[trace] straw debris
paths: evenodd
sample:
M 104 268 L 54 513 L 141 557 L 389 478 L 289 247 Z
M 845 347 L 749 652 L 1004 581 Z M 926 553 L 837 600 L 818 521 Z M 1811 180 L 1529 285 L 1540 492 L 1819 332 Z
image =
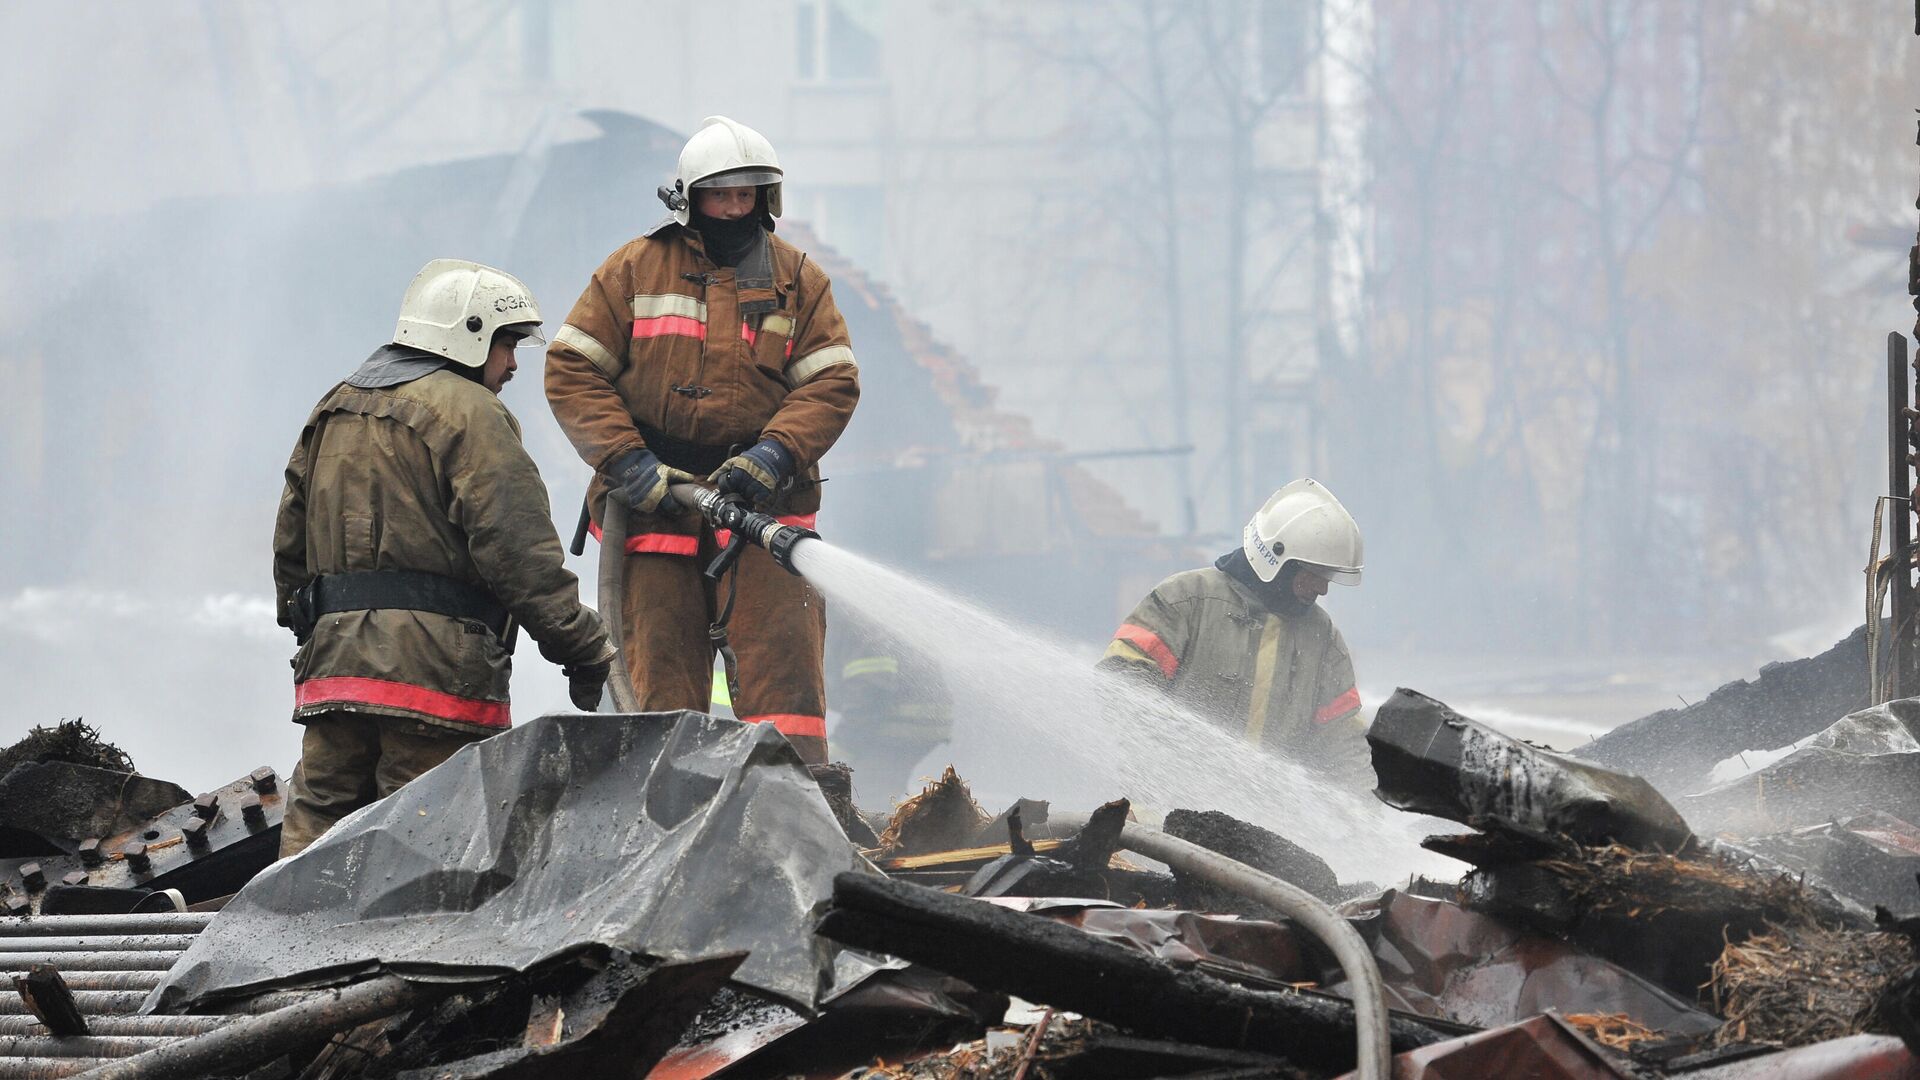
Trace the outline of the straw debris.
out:
M 1628 1052 L 1639 1042 L 1664 1040 L 1667 1035 L 1636 1022 L 1624 1013 L 1607 1014 L 1575 1013 L 1563 1016 L 1564 1020 L 1601 1045 L 1617 1051 Z
M 1576 857 L 1543 860 L 1538 864 L 1564 881 L 1567 893 L 1581 910 L 1591 913 L 1622 915 L 1631 918 L 1650 918 L 1669 912 L 1739 912 L 1759 922 L 1810 926 L 1828 922 L 1830 917 L 1802 882 L 1785 875 L 1764 876 L 1737 866 L 1728 860 L 1698 851 L 1679 855 L 1636 850 L 1615 843 L 1606 846 L 1580 848 Z
M 1717 1045 L 1739 1042 L 1795 1047 L 1867 1032 L 1887 1032 L 1874 1007 L 1888 985 L 1915 968 L 1913 948 L 1905 938 L 1888 933 L 1836 930 L 1802 924 L 1794 927 L 1778 926 L 1726 946 L 1707 985 L 1716 1010 L 1727 1021 L 1713 1038 Z
M 886 858 L 971 847 L 975 836 L 992 818 L 981 809 L 950 764 L 939 779 L 900 805 L 879 839 L 879 857 Z
M 137 772 L 131 757 L 118 747 L 104 740 L 96 728 L 78 718 L 62 721 L 53 726 L 35 726 L 20 740 L 0 750 L 0 778 L 17 766 L 26 763 L 61 762 L 129 773 Z

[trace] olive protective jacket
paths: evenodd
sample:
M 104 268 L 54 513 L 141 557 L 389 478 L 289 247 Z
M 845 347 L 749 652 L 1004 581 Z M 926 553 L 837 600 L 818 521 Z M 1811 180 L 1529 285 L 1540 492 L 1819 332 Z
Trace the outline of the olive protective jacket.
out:
M 1220 569 L 1208 567 L 1177 573 L 1156 586 L 1119 627 L 1101 662 L 1102 667 L 1121 670 L 1165 688 L 1173 699 L 1280 757 L 1329 768 L 1342 782 L 1370 786 L 1371 774 L 1350 652 L 1327 612 L 1316 603 L 1294 611 L 1275 611 Z
M 341 382 L 320 401 L 308 419 L 287 465 L 274 538 L 274 574 L 280 622 L 290 627 L 294 593 L 320 574 L 398 570 L 428 572 L 486 588 L 536 641 L 544 658 L 562 666 L 604 661 L 614 654 L 599 616 L 580 603 L 577 577 L 565 568 L 544 484 L 521 442 L 520 426 L 497 396 L 478 383 L 444 368 L 396 385 L 368 388 Z M 511 657 L 505 641 L 482 624 L 432 612 L 388 608 L 325 614 L 294 658 L 297 721 L 337 708 L 410 718 L 461 729 L 508 727 Z
M 826 274 L 799 250 L 768 232 L 737 268 L 718 267 L 707 257 L 699 232 L 668 220 L 614 252 L 594 274 L 549 348 L 544 385 L 555 416 L 583 459 L 597 471 L 626 451 L 646 446 L 668 465 L 704 476 L 731 452 L 770 436 L 792 453 L 798 474 L 795 485 L 766 510 L 802 520 L 819 508 L 817 463 L 843 432 L 859 399 L 858 367 Z M 693 555 L 698 517 L 630 514 L 629 550 Z M 604 476 L 597 474 L 588 498 L 596 522 L 606 491 Z

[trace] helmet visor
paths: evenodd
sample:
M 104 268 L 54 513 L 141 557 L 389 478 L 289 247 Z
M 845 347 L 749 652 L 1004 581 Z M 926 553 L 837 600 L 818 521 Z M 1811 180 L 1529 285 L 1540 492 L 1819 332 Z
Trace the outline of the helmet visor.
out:
M 1363 567 L 1334 567 L 1298 560 L 1302 567 L 1326 579 L 1331 583 L 1348 586 L 1357 586 L 1361 583 Z
M 514 344 L 515 348 L 537 346 L 548 344 L 539 331 L 540 323 L 519 323 L 502 327 L 500 331 L 522 335 Z
M 695 181 L 690 187 L 697 189 L 704 188 L 726 188 L 756 186 L 782 183 L 782 174 L 777 171 L 758 168 L 747 168 L 727 171 Z

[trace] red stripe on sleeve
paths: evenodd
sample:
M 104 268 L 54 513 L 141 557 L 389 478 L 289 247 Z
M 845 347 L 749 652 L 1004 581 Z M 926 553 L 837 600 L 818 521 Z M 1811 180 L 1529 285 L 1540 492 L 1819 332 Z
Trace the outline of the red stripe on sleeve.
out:
M 1361 700 L 1356 688 L 1350 688 L 1317 711 L 1314 717 L 1314 723 L 1324 724 L 1357 710 L 1361 707 Z
M 1138 648 L 1156 663 L 1164 678 L 1172 680 L 1180 666 L 1180 661 L 1158 635 L 1144 627 L 1129 623 L 1120 625 L 1114 636 Z

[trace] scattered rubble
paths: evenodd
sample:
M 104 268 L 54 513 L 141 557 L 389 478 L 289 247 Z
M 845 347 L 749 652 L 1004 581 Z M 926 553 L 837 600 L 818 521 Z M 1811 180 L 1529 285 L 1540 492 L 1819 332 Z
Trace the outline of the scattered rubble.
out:
M 1425 843 L 1472 866 L 1460 882 L 1389 890 L 1338 881 L 1323 859 L 1284 836 L 1208 809 L 1171 811 L 1157 834 L 1120 798 L 1082 815 L 1027 798 L 989 816 L 951 768 L 884 820 L 856 808 L 845 767 L 805 768 L 773 731 L 693 714 L 549 717 L 473 746 L 283 864 L 230 867 L 238 892 L 214 915 L 40 916 L 1 923 L 0 1077 L 209 1075 L 460 1079 L 624 1075 L 670 1080 L 802 1076 L 833 1080 L 1095 1080 L 1347 1076 L 1363 1041 L 1348 972 L 1381 979 L 1395 1077 L 1619 1078 L 1865 1075 L 1864 1068 L 1920 1070 L 1899 1032 L 1920 1040 L 1920 919 L 1868 913 L 1872 902 L 1911 912 L 1920 831 L 1892 809 L 1833 799 L 1848 811 L 1824 821 L 1795 820 L 1811 802 L 1779 803 L 1787 827 L 1735 840 L 1698 838 L 1668 800 L 1642 779 L 1505 738 L 1425 696 L 1403 690 L 1382 708 L 1369 736 L 1383 801 L 1476 829 Z M 43 837 L 57 853 L 0 862 L 24 911 L 54 901 L 68 860 L 140 898 L 198 866 L 204 893 L 218 852 L 262 836 L 278 780 L 268 771 L 138 821 L 126 837 Z M 1122 843 L 1150 852 L 1179 836 L 1343 909 L 1300 917 L 1347 944 L 1344 964 L 1294 920 L 1207 883 L 1134 865 Z M 1818 750 L 1892 756 L 1914 701 L 1848 718 Z
M 0 910 L 7 914 L 111 914 L 166 909 L 230 895 L 275 859 L 284 801 L 273 769 L 263 767 L 219 789 L 195 797 L 179 786 L 130 771 L 131 761 L 89 726 L 73 720 L 53 728 L 39 728 L 1 754 L 17 762 L 0 780 Z

